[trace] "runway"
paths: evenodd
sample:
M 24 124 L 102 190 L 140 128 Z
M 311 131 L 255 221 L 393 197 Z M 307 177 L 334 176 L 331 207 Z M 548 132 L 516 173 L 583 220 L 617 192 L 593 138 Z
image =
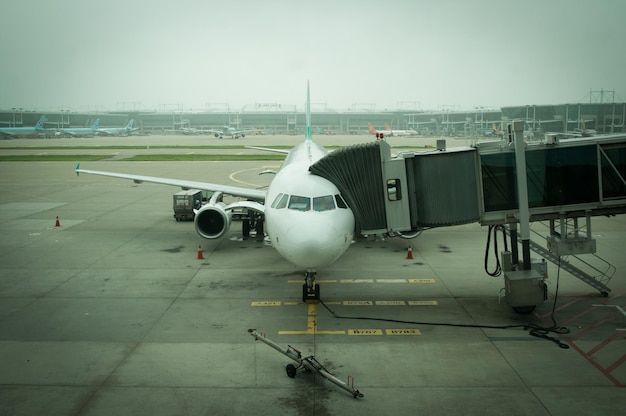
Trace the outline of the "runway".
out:
M 72 162 L 1 162 L 0 173 L 0 415 L 303 415 L 368 414 L 559 415 L 622 414 L 626 409 L 626 331 L 626 319 L 616 308 L 592 306 L 599 304 L 626 306 L 626 217 L 592 218 L 599 255 L 617 267 L 608 299 L 553 265 L 549 266 L 549 300 L 530 315 L 518 315 L 499 297 L 504 280 L 486 275 L 484 268 L 486 229 L 476 224 L 430 230 L 415 239 L 356 240 L 342 258 L 318 274 L 325 306 L 300 303 L 303 272 L 282 259 L 272 247 L 253 238 L 243 240 L 237 221 L 223 241 L 204 240 L 195 233 L 192 222 L 178 222 L 173 218 L 172 196 L 179 188 L 86 175 L 76 176 Z M 256 173 L 279 164 L 271 162 L 142 162 L 104 161 L 83 163 L 83 168 L 241 185 L 264 187 L 272 177 Z M 300 371 L 294 379 L 286 377 L 285 366 L 290 360 L 248 335 L 248 328 L 258 329 L 276 342 L 312 355 L 341 380 L 351 379 L 365 397 L 356 399 L 317 375 Z M 505 326 L 532 323 L 549 326 L 559 274 L 559 295 L 554 315 L 558 324 L 569 328 L 569 335 L 549 334 L 570 348 L 561 348 L 553 341 L 530 336 L 524 329 L 473 328 L 469 325 Z M 169 141 L 159 136 L 132 138 L 152 147 Z M 272 146 L 279 140 L 257 137 L 250 144 Z M 189 146 L 201 139 L 194 136 L 176 138 L 176 143 Z M 110 139 L 98 138 L 79 141 L 98 147 Z M 2 152 L 6 152 L 19 141 L 3 141 Z M 293 144 L 302 138 L 281 139 L 280 144 Z M 324 135 L 325 146 L 339 139 Z M 220 142 L 246 144 L 247 138 Z M 406 259 L 410 243 L 414 259 Z M 200 245 L 204 259 L 197 259 Z

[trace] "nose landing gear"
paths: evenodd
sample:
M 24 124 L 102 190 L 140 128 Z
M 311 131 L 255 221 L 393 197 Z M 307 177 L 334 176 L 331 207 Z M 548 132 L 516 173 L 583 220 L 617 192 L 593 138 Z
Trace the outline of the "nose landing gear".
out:
M 305 282 L 302 289 L 303 293 L 302 298 L 303 302 L 312 301 L 319 301 L 320 297 L 320 288 L 319 284 L 315 284 L 316 272 L 310 270 L 305 273 Z

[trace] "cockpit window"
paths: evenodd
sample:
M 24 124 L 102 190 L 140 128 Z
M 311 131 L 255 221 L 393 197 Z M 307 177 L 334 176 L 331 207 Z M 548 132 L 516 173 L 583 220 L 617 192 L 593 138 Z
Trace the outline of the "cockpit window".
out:
M 277 203 L 276 208 L 277 209 L 281 209 L 286 207 L 289 199 L 289 195 L 285 194 L 283 194 L 279 202 Z
M 294 195 L 293 194 L 290 198 L 288 208 L 291 209 L 303 211 L 306 211 L 310 210 L 311 200 L 309 197 L 300 196 Z
M 341 196 L 340 194 L 336 194 L 335 197 L 337 204 L 338 208 L 345 209 L 349 208 L 348 207 L 345 201 Z
M 331 210 L 335 209 L 335 204 L 334 199 L 332 195 L 326 195 L 328 196 L 316 197 L 313 198 L 313 211 L 324 211 Z
M 271 207 L 275 209 L 278 204 L 283 195 L 282 193 L 279 193 L 276 197 L 274 201 L 272 202 Z

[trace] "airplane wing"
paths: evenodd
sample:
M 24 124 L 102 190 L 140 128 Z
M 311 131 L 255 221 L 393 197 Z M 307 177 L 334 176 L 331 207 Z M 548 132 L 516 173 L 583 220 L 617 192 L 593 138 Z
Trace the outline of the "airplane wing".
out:
M 132 180 L 136 183 L 148 182 L 180 187 L 183 189 L 195 189 L 207 191 L 217 191 L 229 195 L 237 197 L 241 197 L 261 202 L 265 200 L 266 194 L 265 190 L 232 186 L 210 183 L 166 178 L 138 175 L 80 169 L 80 162 L 75 169 L 78 176 L 81 173 L 113 177 Z
M 282 149 L 269 148 L 261 147 L 249 146 L 245 146 L 245 148 L 259 150 L 270 152 L 285 154 L 287 154 L 291 151 L 290 150 Z

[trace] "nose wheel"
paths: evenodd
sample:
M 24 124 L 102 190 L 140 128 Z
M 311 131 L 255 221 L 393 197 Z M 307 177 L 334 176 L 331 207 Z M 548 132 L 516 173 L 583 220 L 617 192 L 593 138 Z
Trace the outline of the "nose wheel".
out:
M 305 282 L 303 285 L 303 293 L 302 297 L 304 303 L 311 300 L 316 301 L 320 299 L 320 289 L 319 284 L 316 284 L 315 281 L 316 272 L 311 271 L 307 271 L 305 275 Z

